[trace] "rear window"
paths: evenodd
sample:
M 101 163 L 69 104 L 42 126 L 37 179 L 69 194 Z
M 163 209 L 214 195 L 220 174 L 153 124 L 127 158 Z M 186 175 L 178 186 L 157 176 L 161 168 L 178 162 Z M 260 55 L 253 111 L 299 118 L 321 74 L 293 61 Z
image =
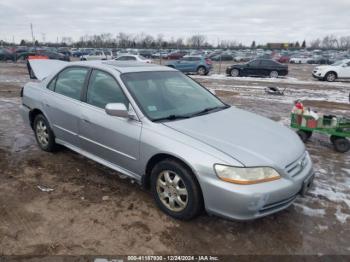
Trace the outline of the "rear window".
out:
M 55 86 L 55 92 L 66 96 L 75 99 L 80 100 L 81 92 L 84 85 L 85 79 L 89 70 L 88 68 L 78 67 L 74 67 L 72 68 L 68 68 L 64 70 L 58 75 Z

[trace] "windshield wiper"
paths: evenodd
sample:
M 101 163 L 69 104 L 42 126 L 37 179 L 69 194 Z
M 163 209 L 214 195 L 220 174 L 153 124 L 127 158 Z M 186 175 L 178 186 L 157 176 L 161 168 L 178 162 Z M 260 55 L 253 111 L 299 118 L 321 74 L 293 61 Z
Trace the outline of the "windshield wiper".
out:
M 191 113 L 191 117 L 196 116 L 203 115 L 215 110 L 224 109 L 229 108 L 227 107 L 231 107 L 229 105 L 225 105 L 223 106 L 219 106 L 208 108 L 206 108 L 198 112 L 196 112 L 192 114 Z
M 164 117 L 159 118 L 152 120 L 155 122 L 165 120 L 172 120 L 183 119 L 190 118 L 190 116 L 182 115 L 175 115 L 174 114 Z

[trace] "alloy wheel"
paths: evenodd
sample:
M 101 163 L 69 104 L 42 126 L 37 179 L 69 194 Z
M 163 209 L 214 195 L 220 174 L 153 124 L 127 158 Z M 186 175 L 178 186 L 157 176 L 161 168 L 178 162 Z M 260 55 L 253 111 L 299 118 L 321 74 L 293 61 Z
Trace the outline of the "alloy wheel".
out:
M 46 147 L 49 143 L 49 136 L 48 129 L 44 121 L 43 120 L 39 120 L 36 125 L 36 134 L 38 142 L 44 147 Z
M 237 69 L 233 69 L 232 71 L 231 69 L 231 76 L 233 77 L 237 77 L 239 75 L 239 71 Z
M 174 172 L 169 170 L 166 170 L 161 172 L 158 176 L 156 185 L 157 191 L 159 198 L 165 207 L 172 211 L 179 212 L 185 209 L 188 203 L 188 192 L 184 182 L 180 176 Z

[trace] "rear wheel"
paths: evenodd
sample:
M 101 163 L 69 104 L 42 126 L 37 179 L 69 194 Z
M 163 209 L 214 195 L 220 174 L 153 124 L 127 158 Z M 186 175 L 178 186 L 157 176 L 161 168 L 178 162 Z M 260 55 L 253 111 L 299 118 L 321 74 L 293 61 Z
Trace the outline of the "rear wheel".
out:
M 201 66 L 197 69 L 197 74 L 200 75 L 205 75 L 207 70 L 206 71 L 205 67 Z
M 350 150 L 350 144 L 349 140 L 343 137 L 333 137 L 333 140 L 331 140 L 336 151 L 342 153 L 344 153 Z
M 202 196 L 198 182 L 190 170 L 180 162 L 172 159 L 165 159 L 157 164 L 153 169 L 151 175 L 151 188 L 153 196 L 159 208 L 165 213 L 174 218 L 184 220 L 189 220 L 197 216 L 202 211 L 203 205 Z
M 232 69 L 230 73 L 231 76 L 234 77 L 238 77 L 240 73 L 238 69 Z
M 45 151 L 52 152 L 56 150 L 57 149 L 57 145 L 55 142 L 54 134 L 53 133 L 46 118 L 41 114 L 38 114 L 35 118 L 34 120 L 33 127 L 36 139 L 38 144 L 41 149 Z

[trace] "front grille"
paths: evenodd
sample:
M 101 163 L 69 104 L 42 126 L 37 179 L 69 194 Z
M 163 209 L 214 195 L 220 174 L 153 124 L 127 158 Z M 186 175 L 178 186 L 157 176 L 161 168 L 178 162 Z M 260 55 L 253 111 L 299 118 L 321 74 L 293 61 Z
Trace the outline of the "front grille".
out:
M 301 173 L 306 166 L 307 166 L 308 162 L 307 152 L 304 152 L 303 155 L 296 160 L 286 166 L 285 169 L 286 173 L 292 177 L 294 177 Z

